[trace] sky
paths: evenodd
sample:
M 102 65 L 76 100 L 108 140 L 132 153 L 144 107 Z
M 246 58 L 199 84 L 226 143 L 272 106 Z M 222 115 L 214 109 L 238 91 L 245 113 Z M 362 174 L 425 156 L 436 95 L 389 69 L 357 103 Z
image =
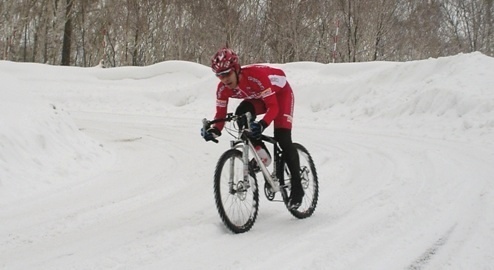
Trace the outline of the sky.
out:
M 249 232 L 236 235 L 228 231 L 222 223 L 214 204 L 213 175 L 217 160 L 229 147 L 230 136 L 224 131 L 218 144 L 204 141 L 200 136 L 201 120 L 214 117 L 217 79 L 207 66 L 185 61 L 168 61 L 144 67 L 92 68 L 66 67 L 29 63 L 0 62 L 0 269 L 367 269 L 494 269 L 494 75 L 494 59 L 477 52 L 409 62 L 329 63 L 300 62 L 272 65 L 284 69 L 295 94 L 293 139 L 306 147 L 313 157 L 319 178 L 319 201 L 313 216 L 303 220 L 294 219 L 282 203 L 268 201 L 261 193 L 258 219 Z M 240 100 L 230 100 L 229 110 L 233 111 Z M 272 135 L 272 126 L 264 132 Z

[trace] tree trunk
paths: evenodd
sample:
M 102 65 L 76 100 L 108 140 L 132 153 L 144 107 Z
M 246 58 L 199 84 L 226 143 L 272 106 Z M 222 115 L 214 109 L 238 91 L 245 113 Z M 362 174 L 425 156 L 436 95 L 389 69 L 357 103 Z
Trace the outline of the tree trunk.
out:
M 65 66 L 69 66 L 70 64 L 71 47 L 72 31 L 72 21 L 71 16 L 72 0 L 66 0 L 66 20 L 64 28 L 64 32 L 62 50 L 62 62 L 61 64 Z

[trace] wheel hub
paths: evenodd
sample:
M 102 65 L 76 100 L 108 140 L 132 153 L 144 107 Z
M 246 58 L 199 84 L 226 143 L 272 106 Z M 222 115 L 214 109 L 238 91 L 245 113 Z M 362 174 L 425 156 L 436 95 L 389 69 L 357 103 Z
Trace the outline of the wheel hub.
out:
M 237 187 L 236 194 L 239 199 L 243 201 L 244 200 L 246 199 L 247 195 L 248 184 L 247 186 L 244 182 L 245 181 L 240 181 L 237 183 Z
M 304 166 L 301 170 L 300 177 L 301 175 L 301 182 L 303 189 L 307 189 L 309 185 L 309 172 L 308 168 Z

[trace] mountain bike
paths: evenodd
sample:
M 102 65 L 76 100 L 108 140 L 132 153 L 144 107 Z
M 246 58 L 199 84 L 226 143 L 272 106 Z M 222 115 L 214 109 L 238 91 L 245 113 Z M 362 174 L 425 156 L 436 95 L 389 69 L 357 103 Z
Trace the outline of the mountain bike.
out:
M 229 127 L 225 128 L 233 138 L 230 142 L 230 148 L 221 155 L 216 166 L 214 176 L 214 194 L 216 206 L 221 219 L 226 227 L 234 233 L 243 233 L 249 231 L 255 223 L 258 214 L 259 204 L 259 193 L 257 177 L 259 173 L 264 177 L 264 193 L 268 201 L 283 202 L 290 213 L 295 217 L 301 219 L 309 217 L 314 213 L 317 203 L 319 190 L 317 172 L 312 158 L 307 149 L 299 143 L 293 143 L 299 154 L 301 181 L 305 193 L 301 205 L 296 209 L 291 209 L 288 205 L 289 194 L 291 190 L 290 173 L 285 163 L 282 150 L 274 137 L 262 135 L 261 140 L 273 145 L 273 163 L 271 172 L 263 163 L 252 145 L 250 133 L 251 114 L 248 112 L 242 115 L 227 114 L 226 118 L 210 120 L 203 119 L 203 127 L 206 131 L 212 124 L 220 122 L 233 122 Z M 238 121 L 242 121 L 247 124 L 239 127 Z M 251 157 L 258 163 L 254 167 Z M 212 141 L 218 142 L 216 139 Z

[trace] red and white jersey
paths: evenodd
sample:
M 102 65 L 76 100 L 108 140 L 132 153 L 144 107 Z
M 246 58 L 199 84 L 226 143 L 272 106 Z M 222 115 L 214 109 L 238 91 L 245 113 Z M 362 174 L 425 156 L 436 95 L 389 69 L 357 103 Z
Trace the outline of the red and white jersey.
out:
M 237 87 L 235 89 L 231 89 L 221 82 L 218 85 L 217 89 L 216 112 L 215 119 L 226 117 L 228 102 L 229 98 L 244 99 L 259 99 L 263 101 L 266 107 L 266 113 L 263 119 L 268 125 L 275 119 L 279 111 L 278 102 L 275 94 L 285 89 L 285 85 L 289 87 L 284 71 L 280 69 L 264 65 L 250 65 L 248 66 L 242 67 Z M 221 122 L 214 125 L 221 130 L 224 126 L 224 123 Z

